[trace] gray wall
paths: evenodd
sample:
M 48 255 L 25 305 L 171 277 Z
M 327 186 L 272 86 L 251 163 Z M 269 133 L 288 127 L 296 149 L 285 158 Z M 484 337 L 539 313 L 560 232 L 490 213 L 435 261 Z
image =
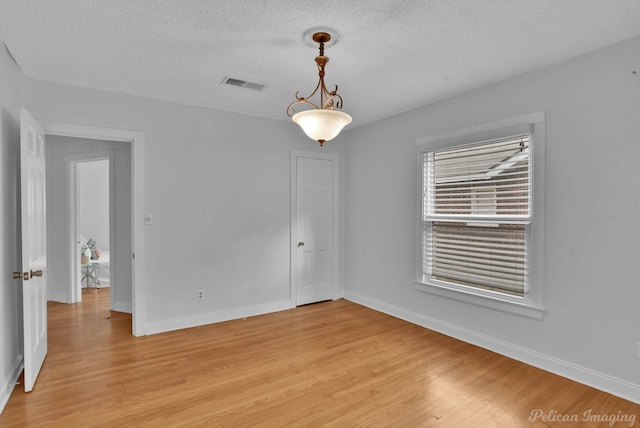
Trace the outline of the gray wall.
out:
M 0 409 L 3 408 L 11 391 L 9 385 L 16 381 L 21 366 L 23 351 L 22 328 L 22 298 L 21 281 L 11 280 L 11 271 L 21 271 L 20 249 L 18 232 L 19 216 L 19 167 L 20 109 L 23 101 L 24 79 L 22 74 L 12 61 L 6 51 L 3 45 L 0 41 L 0 206 L 0 271 Z
M 640 60 L 640 36 L 578 58 L 350 131 L 347 142 L 346 297 L 382 310 L 580 380 L 640 401 L 640 360 L 636 356 L 636 342 L 640 341 L 640 286 L 640 227 L 638 223 L 640 208 L 640 143 L 638 135 L 640 116 Z M 417 175 L 416 142 L 419 138 L 536 112 L 546 111 L 545 236 L 543 258 L 534 262 L 544 264 L 543 298 L 547 313 L 542 322 L 424 293 L 414 287 L 416 268 Z
M 311 141 L 291 122 L 277 121 L 48 83 L 27 79 L 24 103 L 39 120 L 139 131 L 144 133 L 144 211 L 153 215 L 153 224 L 144 226 L 144 278 L 145 331 L 149 333 L 205 323 L 242 313 L 254 313 L 289 308 L 290 212 L 290 150 L 320 151 L 318 144 Z M 325 145 L 324 152 L 343 153 L 345 149 L 339 138 Z M 204 290 L 205 299 L 199 302 L 196 298 L 199 289 Z

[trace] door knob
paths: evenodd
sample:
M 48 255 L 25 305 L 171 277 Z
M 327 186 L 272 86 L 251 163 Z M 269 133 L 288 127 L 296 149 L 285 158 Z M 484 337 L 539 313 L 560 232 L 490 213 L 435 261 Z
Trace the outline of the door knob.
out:
M 298 242 L 297 246 L 300 247 L 304 246 L 304 242 Z
M 14 279 L 14 280 L 22 278 L 22 273 L 20 272 L 12 272 L 12 279 Z
M 42 270 L 39 270 L 35 271 L 31 270 L 30 273 L 30 278 L 37 277 L 42 277 L 43 273 Z

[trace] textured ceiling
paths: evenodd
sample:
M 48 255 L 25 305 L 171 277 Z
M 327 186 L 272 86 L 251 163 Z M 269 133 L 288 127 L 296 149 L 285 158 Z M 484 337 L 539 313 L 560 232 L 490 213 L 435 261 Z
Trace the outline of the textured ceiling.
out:
M 304 44 L 302 34 L 311 27 L 331 27 L 341 35 L 337 44 L 325 51 L 331 60 L 327 66 L 327 85 L 337 84 L 344 101 L 344 110 L 353 116 L 352 128 L 563 60 L 640 34 L 640 0 L 330 0 L 320 1 L 294 0 L 0 0 L 0 36 L 25 74 L 36 79 L 218 109 L 288 121 L 285 110 L 297 91 L 308 96 L 318 80 L 314 59 L 318 51 Z M 220 84 L 225 76 L 266 84 L 262 92 Z

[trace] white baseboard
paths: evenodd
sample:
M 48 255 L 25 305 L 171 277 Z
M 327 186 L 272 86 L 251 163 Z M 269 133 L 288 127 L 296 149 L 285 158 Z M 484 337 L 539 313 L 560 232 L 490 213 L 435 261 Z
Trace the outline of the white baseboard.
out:
M 449 323 L 393 305 L 356 293 L 345 291 L 345 299 L 446 335 L 457 339 L 489 350 L 564 377 L 631 401 L 640 404 L 640 386 L 576 364 L 486 335 Z
M 111 310 L 118 312 L 128 313 L 131 314 L 132 312 L 132 306 L 131 302 L 114 302 L 111 308 Z
M 23 355 L 19 355 L 17 359 L 13 369 L 8 378 L 1 386 L 0 391 L 0 412 L 1 414 L 10 397 L 23 370 L 24 366 L 24 362 Z
M 147 335 L 194 327 L 236 319 L 248 317 L 290 309 L 291 305 L 290 300 L 280 301 L 259 305 L 249 306 L 228 310 L 207 313 L 158 321 L 146 322 L 144 328 Z
M 68 300 L 68 296 L 64 293 L 53 293 L 49 292 L 47 298 L 48 301 L 51 301 L 59 303 L 66 303 L 64 304 L 70 303 Z

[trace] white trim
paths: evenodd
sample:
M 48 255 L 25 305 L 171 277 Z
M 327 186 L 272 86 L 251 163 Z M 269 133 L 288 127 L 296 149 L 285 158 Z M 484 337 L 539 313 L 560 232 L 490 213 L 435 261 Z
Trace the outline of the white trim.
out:
M 20 354 L 16 357 L 14 366 L 9 376 L 6 388 L 0 388 L 0 414 L 5 407 L 15 387 L 18 383 L 21 374 L 24 368 L 24 358 L 23 354 Z
M 495 292 L 469 288 L 452 284 L 444 286 L 439 286 L 435 281 L 427 284 L 416 282 L 415 288 L 420 291 L 455 300 L 500 311 L 523 316 L 538 320 L 543 320 L 546 312 L 545 308 L 530 304 L 524 303 L 521 298 L 514 297 Z
M 640 404 L 640 385 L 596 371 L 586 367 L 517 345 L 421 314 L 356 293 L 346 291 L 345 299 L 423 327 L 483 348 L 586 385 L 631 401 Z
M 59 303 L 66 303 L 64 304 L 74 303 L 76 303 L 68 300 L 69 298 L 67 293 L 60 293 L 56 292 L 56 293 L 52 292 L 50 288 L 48 286 L 47 293 L 47 301 L 51 301 Z
M 496 138 L 500 136 L 504 136 L 505 132 L 513 128 L 514 133 L 526 129 L 521 127 L 545 121 L 545 112 L 541 111 L 515 117 L 483 124 L 476 125 L 464 128 L 423 137 L 416 140 L 416 146 L 420 146 L 436 144 L 446 146 L 454 142 L 461 144 L 476 142 L 483 140 Z M 463 141 L 468 138 L 470 141 Z
M 140 336 L 145 335 L 144 274 L 144 220 L 143 216 L 144 208 L 144 133 L 135 131 L 89 126 L 49 121 L 40 121 L 46 134 L 74 137 L 129 142 L 132 148 L 132 226 L 133 239 L 132 246 L 132 256 L 135 255 L 132 265 L 132 331 L 134 336 Z
M 297 257 L 296 246 L 298 241 L 296 236 L 297 198 L 297 158 L 307 158 L 321 160 L 328 160 L 333 162 L 333 270 L 333 288 L 334 300 L 344 297 L 340 286 L 339 267 L 339 235 L 339 157 L 335 154 L 310 151 L 291 150 L 290 157 L 290 247 L 290 307 L 293 308 L 297 306 L 297 280 L 296 276 L 297 262 Z
M 291 309 L 289 300 L 282 300 L 258 305 L 248 306 L 227 310 L 219 311 L 187 316 L 164 320 L 147 322 L 145 326 L 147 334 L 155 334 L 205 325 L 249 317 Z
M 132 313 L 132 304 L 128 302 L 124 302 L 112 301 L 111 304 L 111 310 L 118 312 L 127 313 Z
M 69 199 L 65 205 L 66 215 L 68 223 L 68 248 L 69 278 L 71 285 L 71 293 L 67 296 L 69 304 L 81 301 L 81 278 L 80 267 L 76 258 L 71 255 L 75 252 L 76 256 L 78 252 L 77 235 L 78 227 L 77 212 L 78 214 L 77 204 L 77 198 L 78 200 L 76 181 L 77 170 L 75 162 L 68 158 L 65 159 L 66 165 L 66 185 Z

